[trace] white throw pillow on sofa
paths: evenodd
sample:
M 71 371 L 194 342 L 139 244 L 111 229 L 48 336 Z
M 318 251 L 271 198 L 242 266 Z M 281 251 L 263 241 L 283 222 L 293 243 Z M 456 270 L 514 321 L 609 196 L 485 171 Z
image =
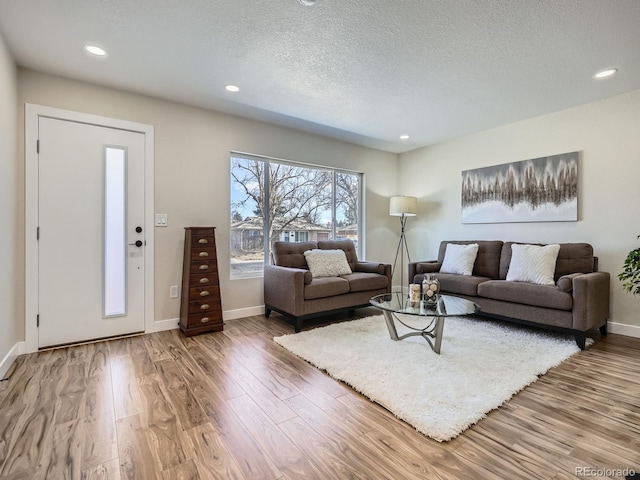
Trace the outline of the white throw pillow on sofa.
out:
M 442 265 L 440 269 L 440 273 L 447 273 L 465 275 L 472 275 L 473 267 L 476 259 L 479 246 L 477 243 L 471 244 L 458 244 L 448 243 L 446 249 Z
M 331 277 L 353 273 L 347 261 L 346 255 L 344 251 L 340 249 L 333 250 L 313 249 L 304 252 L 305 258 L 310 271 L 313 277 Z
M 560 245 L 554 244 L 544 246 L 532 245 L 512 244 L 512 254 L 508 271 L 506 277 L 506 281 L 514 281 L 525 282 L 543 285 L 554 285 L 554 273 Z

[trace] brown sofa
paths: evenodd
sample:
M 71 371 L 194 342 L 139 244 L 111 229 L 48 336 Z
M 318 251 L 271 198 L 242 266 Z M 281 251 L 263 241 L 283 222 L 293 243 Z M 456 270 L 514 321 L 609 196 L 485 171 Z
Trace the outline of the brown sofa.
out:
M 358 261 L 353 241 L 347 240 L 339 241 L 295 242 L 274 242 L 272 250 L 272 264 L 264 267 L 264 290 L 265 316 L 269 317 L 272 310 L 288 316 L 294 320 L 296 333 L 300 331 L 304 320 L 334 312 L 353 310 L 360 307 L 370 306 L 369 301 L 373 295 L 391 292 L 391 265 L 373 262 Z M 312 277 L 303 252 L 313 249 L 333 250 L 338 249 L 344 250 L 352 273 L 333 277 Z
M 465 298 L 481 306 L 480 315 L 568 332 L 575 335 L 576 342 L 581 349 L 585 348 L 586 332 L 598 328 L 605 335 L 610 306 L 610 274 L 605 272 L 598 272 L 598 259 L 593 254 L 592 245 L 585 243 L 561 243 L 555 269 L 555 285 L 540 285 L 522 282 L 505 281 L 511 258 L 511 245 L 515 242 L 489 241 L 443 241 L 440 246 L 437 260 L 413 262 L 409 264 L 409 282 L 420 283 L 425 273 L 435 273 L 441 285 L 441 292 Z M 448 243 L 463 244 L 477 243 L 479 248 L 471 276 L 439 273 Z

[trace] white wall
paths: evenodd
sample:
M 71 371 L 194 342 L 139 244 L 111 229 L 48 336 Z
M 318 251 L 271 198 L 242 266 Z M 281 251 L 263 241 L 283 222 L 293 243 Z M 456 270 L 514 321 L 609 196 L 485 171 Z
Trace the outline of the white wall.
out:
M 16 109 L 17 85 L 16 68 L 3 40 L 0 36 L 0 227 L 0 379 L 4 375 L 4 371 L 9 365 L 9 358 L 3 361 L 19 342 L 24 340 L 23 311 L 23 302 L 24 296 L 22 264 L 20 260 L 20 253 L 23 249 L 21 243 L 23 236 L 20 229 L 17 215 L 19 164 L 16 151 L 17 137 L 17 113 Z
M 169 286 L 181 284 L 184 226 L 211 225 L 217 227 L 216 233 L 221 279 L 222 304 L 226 319 L 249 314 L 263 304 L 261 279 L 229 281 L 229 223 L 230 211 L 229 152 L 233 150 L 316 164 L 341 167 L 364 172 L 366 185 L 366 259 L 391 262 L 396 251 L 386 247 L 397 240 L 396 226 L 388 215 L 388 197 L 396 193 L 398 155 L 369 149 L 290 129 L 139 95 L 93 85 L 20 68 L 18 75 L 18 101 L 20 118 L 24 117 L 24 103 L 31 103 L 155 125 L 155 208 L 157 213 L 168 213 L 169 228 L 155 228 L 155 302 L 156 320 L 176 319 L 179 315 L 179 300 L 169 299 Z
M 636 237 L 640 232 L 640 90 L 631 93 L 470 135 L 400 155 L 400 182 L 404 187 L 403 193 L 419 197 L 419 215 L 408 222 L 408 238 L 413 260 L 435 258 L 440 240 L 452 239 L 496 239 L 545 243 L 558 242 L 587 242 L 592 244 L 600 262 L 600 270 L 611 273 L 612 307 L 611 311 L 612 331 L 640 337 L 640 299 L 624 292 L 617 277 L 627 252 L 640 246 Z M 461 225 L 461 171 L 562 153 L 580 150 L 578 208 L 579 222 L 487 224 Z
M 155 125 L 156 212 L 169 214 L 169 228 L 156 228 L 155 289 L 156 320 L 175 319 L 179 313 L 179 300 L 169 300 L 169 286 L 180 284 L 184 225 L 216 225 L 222 284 L 223 309 L 229 317 L 243 316 L 262 304 L 262 279 L 229 281 L 229 150 L 236 150 L 311 163 L 342 167 L 366 172 L 366 259 L 392 263 L 398 239 L 397 218 L 388 216 L 388 197 L 398 194 L 419 196 L 419 215 L 408 220 L 408 237 L 412 260 L 433 258 L 442 239 L 487 238 L 544 242 L 586 241 L 593 244 L 602 270 L 612 272 L 612 321 L 622 325 L 623 333 L 640 335 L 639 299 L 624 293 L 616 277 L 627 251 L 638 247 L 640 194 L 636 186 L 640 173 L 640 91 L 467 136 L 398 156 L 285 128 L 19 68 L 18 73 L 18 165 L 2 163 L 2 178 L 15 178 L 4 192 L 3 207 L 18 204 L 18 222 L 14 214 L 2 212 L 10 222 L 20 225 L 0 242 L 10 253 L 12 274 L 0 278 L 23 285 L 23 126 L 24 103 L 33 103 Z M 564 223 L 465 225 L 460 224 L 460 171 L 560 153 L 581 150 L 579 189 L 579 222 Z M 13 289 L 2 306 L 11 310 L 8 316 L 22 318 L 23 291 Z M 23 325 L 8 324 L 11 341 L 0 340 L 0 354 L 22 337 Z M 1 74 L 11 78 L 12 64 L 8 58 Z M 15 157 L 3 141 L 1 155 Z M 12 102 L 12 86 L 0 93 Z

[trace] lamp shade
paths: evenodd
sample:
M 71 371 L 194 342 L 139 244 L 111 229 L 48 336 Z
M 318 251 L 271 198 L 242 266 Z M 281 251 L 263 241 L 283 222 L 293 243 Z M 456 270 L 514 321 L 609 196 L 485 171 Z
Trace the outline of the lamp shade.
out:
M 390 198 L 390 205 L 389 214 L 392 216 L 415 216 L 417 211 L 417 198 L 410 196 L 395 196 Z

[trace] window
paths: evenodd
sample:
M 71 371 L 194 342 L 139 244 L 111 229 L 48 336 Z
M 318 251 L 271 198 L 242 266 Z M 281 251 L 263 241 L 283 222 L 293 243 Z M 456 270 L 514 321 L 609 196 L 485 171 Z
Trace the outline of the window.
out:
M 231 278 L 236 279 L 262 276 L 264 264 L 268 262 L 271 244 L 277 240 L 293 242 L 338 239 L 351 239 L 360 253 L 362 195 L 362 174 L 327 167 L 315 166 L 236 153 L 232 153 L 230 158 L 231 186 L 231 227 L 230 231 L 231 269 Z
M 104 318 L 126 315 L 126 257 L 127 253 L 126 236 L 126 150 L 121 147 L 105 147 L 104 221 L 104 248 L 103 312 Z
M 301 231 L 292 230 L 288 231 L 285 231 L 283 235 L 279 238 L 284 241 L 291 242 L 305 242 L 309 240 L 309 231 Z

